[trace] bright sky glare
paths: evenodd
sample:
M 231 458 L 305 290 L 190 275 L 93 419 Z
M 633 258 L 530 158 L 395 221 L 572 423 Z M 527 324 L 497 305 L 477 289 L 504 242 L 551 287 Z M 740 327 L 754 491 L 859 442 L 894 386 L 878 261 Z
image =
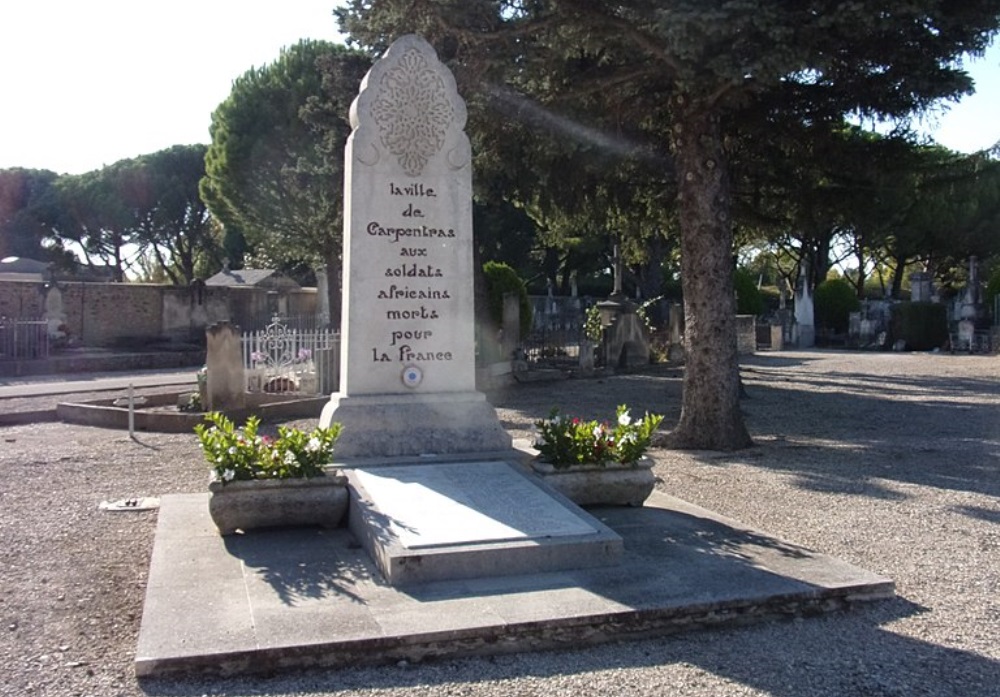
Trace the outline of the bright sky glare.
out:
M 275 61 L 281 48 L 306 38 L 340 41 L 332 10 L 339 0 L 170 0 L 7 0 L 0 4 L 0 168 L 25 167 L 75 174 L 179 144 L 208 143 L 211 112 L 228 96 L 232 80 L 251 68 Z M 977 94 L 951 107 L 948 114 L 924 120 L 924 126 L 944 146 L 968 153 L 1000 142 L 1000 47 L 997 43 L 983 59 L 968 63 L 977 85 Z
M 76 174 L 179 144 L 208 143 L 211 113 L 229 94 L 233 80 L 251 68 L 274 62 L 282 48 L 305 38 L 341 41 L 332 11 L 338 0 L 87 0 L 4 0 L 0 6 L 0 168 L 16 166 Z

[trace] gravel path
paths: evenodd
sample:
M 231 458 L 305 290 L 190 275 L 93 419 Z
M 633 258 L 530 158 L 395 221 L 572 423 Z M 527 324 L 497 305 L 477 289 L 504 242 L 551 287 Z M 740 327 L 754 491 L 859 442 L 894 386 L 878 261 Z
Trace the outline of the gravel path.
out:
M 136 682 L 132 669 L 156 513 L 102 513 L 100 500 L 204 490 L 207 473 L 192 435 L 141 434 L 134 443 L 123 432 L 53 423 L 0 427 L 0 695 L 94 696 L 175 695 L 415 696 L 420 695 L 774 695 L 781 696 L 998 695 L 1000 678 L 1000 357 L 799 352 L 757 355 L 744 364 L 746 420 L 757 446 L 735 454 L 653 450 L 662 490 L 764 530 L 895 579 L 899 598 L 840 614 L 567 651 L 444 661 L 370 669 L 301 672 L 265 678 Z M 553 406 L 586 417 L 607 417 L 618 403 L 665 413 L 668 426 L 679 416 L 680 371 L 662 366 L 643 374 L 522 386 L 492 396 L 505 425 L 518 437 Z M 45 409 L 44 403 L 20 399 L 17 409 Z M 13 400 L 0 400 L 0 411 L 12 408 Z

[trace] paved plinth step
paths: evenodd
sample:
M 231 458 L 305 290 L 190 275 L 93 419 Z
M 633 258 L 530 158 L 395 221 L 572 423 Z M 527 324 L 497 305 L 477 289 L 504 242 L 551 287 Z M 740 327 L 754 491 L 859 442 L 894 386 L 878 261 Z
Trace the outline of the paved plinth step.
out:
M 889 579 L 782 540 L 671 497 L 655 492 L 642 508 L 591 509 L 592 513 L 624 539 L 624 559 L 616 566 L 420 583 L 398 587 L 390 585 L 347 529 L 291 528 L 220 537 L 208 514 L 208 494 L 162 495 L 134 668 L 139 676 L 163 676 L 196 672 L 221 675 L 316 666 L 357 666 L 426 658 L 563 647 L 779 617 L 806 615 L 893 596 L 893 583 Z

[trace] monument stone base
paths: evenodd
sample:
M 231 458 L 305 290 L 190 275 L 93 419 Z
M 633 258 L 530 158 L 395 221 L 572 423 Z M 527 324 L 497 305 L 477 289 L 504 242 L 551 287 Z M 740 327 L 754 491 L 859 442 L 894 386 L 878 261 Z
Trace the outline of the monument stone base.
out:
M 349 527 L 392 586 L 434 581 L 526 574 L 617 565 L 623 556 L 623 539 L 604 524 L 507 461 L 486 461 L 396 465 L 345 469 L 350 489 Z
M 813 348 L 815 345 L 815 329 L 814 325 L 809 325 L 797 324 L 797 347 L 800 349 Z
M 338 460 L 367 458 L 509 451 L 512 443 L 510 435 L 504 430 L 493 408 L 481 392 L 445 392 L 408 395 L 390 394 L 347 396 L 335 392 L 321 413 L 320 425 L 326 427 L 335 422 L 341 423 L 344 427 L 334 452 Z

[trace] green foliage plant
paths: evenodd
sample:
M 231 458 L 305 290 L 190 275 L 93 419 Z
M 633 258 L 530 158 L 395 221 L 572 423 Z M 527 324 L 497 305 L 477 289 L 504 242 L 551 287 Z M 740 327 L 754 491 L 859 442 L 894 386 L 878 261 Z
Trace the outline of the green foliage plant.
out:
M 614 462 L 633 465 L 642 457 L 650 445 L 652 436 L 662 421 L 662 415 L 647 413 L 639 420 L 631 418 L 627 405 L 618 405 L 614 424 L 592 420 L 588 421 L 562 416 L 557 408 L 552 409 L 547 419 L 538 420 L 535 424 L 539 434 L 534 443 L 540 454 L 538 459 L 549 463 L 559 470 L 576 465 L 596 464 L 601 466 Z
M 602 336 L 602 328 L 601 313 L 596 304 L 590 306 L 585 313 L 585 320 L 584 329 L 585 335 L 591 342 L 600 343 Z
M 505 263 L 489 261 L 484 264 L 483 269 L 486 282 L 490 315 L 497 325 L 501 327 L 503 319 L 503 298 L 505 294 L 512 293 L 518 296 L 521 335 L 525 336 L 530 332 L 533 318 L 532 306 L 529 301 L 526 286 L 524 282 L 512 267 Z
M 838 333 L 844 333 L 848 331 L 850 313 L 860 311 L 860 302 L 857 297 L 855 289 L 848 282 L 838 278 L 826 280 L 816 288 L 814 298 L 815 313 L 817 325 Z
M 759 316 L 763 314 L 765 309 L 763 298 L 751 273 L 743 269 L 737 269 L 734 276 L 734 283 L 737 300 L 737 315 L 752 315 Z
M 331 462 L 335 444 L 342 430 L 341 424 L 335 423 L 326 428 L 318 427 L 310 432 L 279 425 L 277 438 L 270 438 L 259 434 L 260 419 L 255 416 L 248 417 L 244 426 L 238 429 L 232 420 L 217 411 L 205 415 L 205 422 L 194 428 L 205 457 L 211 467 L 212 480 L 224 483 L 249 480 L 301 478 L 323 476 L 323 466 Z

